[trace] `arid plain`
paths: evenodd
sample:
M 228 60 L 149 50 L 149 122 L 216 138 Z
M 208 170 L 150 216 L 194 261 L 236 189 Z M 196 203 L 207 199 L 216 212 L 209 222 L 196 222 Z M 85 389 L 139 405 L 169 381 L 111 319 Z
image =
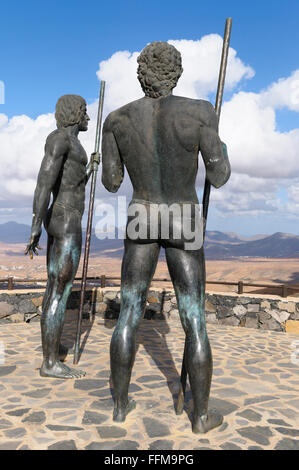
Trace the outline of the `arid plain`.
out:
M 244 258 L 229 260 L 206 260 L 206 275 L 207 281 L 234 282 L 242 281 L 246 283 L 272 284 L 275 285 L 287 284 L 290 286 L 297 287 L 299 292 L 299 259 Z M 46 263 L 45 250 L 41 251 L 39 256 L 35 256 L 32 261 L 28 256 L 21 255 L 24 250 L 24 246 L 19 244 L 8 244 L 0 243 L 0 279 L 6 278 L 11 275 L 16 279 L 46 279 Z M 120 277 L 121 262 L 121 258 L 99 255 L 101 256 L 90 255 L 88 275 L 89 277 L 105 275 L 108 277 Z M 166 261 L 160 258 L 154 278 L 157 279 L 169 279 L 169 276 Z M 214 291 L 237 291 L 237 286 L 227 286 L 207 283 L 207 289 Z M 279 293 L 279 289 L 266 289 L 255 287 L 245 287 L 244 292 L 269 293 Z M 156 286 L 161 284 L 166 287 L 170 287 L 170 283 L 158 281 L 152 284 Z M 81 277 L 83 256 L 82 255 L 77 277 Z M 2 288 L 5 286 L 1 283 Z M 116 285 L 118 281 L 114 281 Z

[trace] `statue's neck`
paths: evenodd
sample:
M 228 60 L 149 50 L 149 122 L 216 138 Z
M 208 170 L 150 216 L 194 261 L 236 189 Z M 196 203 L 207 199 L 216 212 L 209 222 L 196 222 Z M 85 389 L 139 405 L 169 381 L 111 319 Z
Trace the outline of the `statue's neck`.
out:
M 76 125 L 68 126 L 66 129 L 66 133 L 67 131 L 68 135 L 75 137 L 77 137 L 79 133 L 79 126 L 78 124 L 74 124 Z

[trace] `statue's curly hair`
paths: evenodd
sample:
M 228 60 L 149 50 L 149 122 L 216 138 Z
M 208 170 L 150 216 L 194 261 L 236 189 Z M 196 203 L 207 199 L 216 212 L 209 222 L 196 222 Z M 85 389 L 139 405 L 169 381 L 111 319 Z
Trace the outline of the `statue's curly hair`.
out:
M 139 64 L 137 74 L 142 88 L 146 96 L 156 98 L 168 95 L 171 90 L 175 87 L 183 71 L 181 63 L 181 54 L 175 47 L 165 42 L 153 42 L 146 46 L 136 60 Z
M 64 95 L 59 98 L 56 105 L 56 109 L 55 116 L 57 124 L 57 128 L 61 128 L 70 126 L 76 124 L 78 124 L 86 111 L 86 102 L 81 96 L 77 95 L 70 95 Z

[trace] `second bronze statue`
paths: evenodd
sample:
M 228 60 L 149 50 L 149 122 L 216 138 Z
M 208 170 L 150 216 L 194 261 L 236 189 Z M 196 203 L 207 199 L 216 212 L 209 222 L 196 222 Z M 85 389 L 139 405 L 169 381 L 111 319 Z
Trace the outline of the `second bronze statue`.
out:
M 102 182 L 108 191 L 116 192 L 121 185 L 126 167 L 134 189 L 132 204 L 139 203 L 140 211 L 139 223 L 150 236 L 133 236 L 130 230 L 130 216 L 128 220 L 121 274 L 121 307 L 119 319 L 112 337 L 110 349 L 111 371 L 115 396 L 114 421 L 123 422 L 127 415 L 135 406 L 134 400 L 129 400 L 128 392 L 136 350 L 136 334 L 145 309 L 148 290 L 157 264 L 160 248 L 165 248 L 167 263 L 176 294 L 180 317 L 186 336 L 185 361 L 194 403 L 192 428 L 194 433 L 205 432 L 221 424 L 223 419 L 219 412 L 207 410 L 212 373 L 212 355 L 206 329 L 204 312 L 205 292 L 205 263 L 203 246 L 187 250 L 184 237 L 178 238 L 173 235 L 181 221 L 176 216 L 168 219 L 169 236 L 165 236 L 162 218 L 158 218 L 158 227 L 152 227 L 150 215 L 158 205 L 169 207 L 175 204 L 180 207 L 189 205 L 192 222 L 195 217 L 198 201 L 195 184 L 198 167 L 198 155 L 200 151 L 204 161 L 208 181 L 217 188 L 226 183 L 230 175 L 230 166 L 225 146 L 218 137 L 218 119 L 212 105 L 206 101 L 173 96 L 172 91 L 182 73 L 181 55 L 174 47 L 165 42 L 154 42 L 147 46 L 138 57 L 138 78 L 146 96 L 111 113 L 104 122 L 102 151 L 103 165 Z
M 37 251 L 43 222 L 48 235 L 47 254 L 47 265 L 48 279 L 42 307 L 41 327 L 43 356 L 43 361 L 39 374 L 44 377 L 73 378 L 84 376 L 85 372 L 69 367 L 60 360 L 60 356 L 67 354 L 60 342 L 67 303 L 78 267 L 80 259 L 82 244 L 82 231 L 81 222 L 84 210 L 85 200 L 85 187 L 91 174 L 93 164 L 92 160 L 88 163 L 87 155 L 78 138 L 79 132 L 87 130 L 89 118 L 87 114 L 86 101 L 79 95 L 64 95 L 57 102 L 55 115 L 57 123 L 57 129 L 48 136 L 45 147 L 45 154 L 42 162 L 34 195 L 31 237 L 26 249 L 25 254 L 29 253 L 31 257 Z M 49 208 L 51 196 L 52 202 Z

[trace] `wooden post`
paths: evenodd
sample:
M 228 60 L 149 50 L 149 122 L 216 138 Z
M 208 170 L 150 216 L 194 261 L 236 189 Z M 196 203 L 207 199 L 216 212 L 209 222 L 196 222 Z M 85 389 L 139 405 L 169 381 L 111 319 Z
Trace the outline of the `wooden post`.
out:
M 9 276 L 11 277 L 8 277 L 8 290 L 13 290 L 13 277 Z
M 288 296 L 288 289 L 287 285 L 282 285 L 282 297 L 284 297 L 284 298 Z
M 238 284 L 238 294 L 243 294 L 243 281 L 239 281 Z
M 101 288 L 105 288 L 106 284 L 106 279 L 105 275 L 102 275 L 101 278 Z

